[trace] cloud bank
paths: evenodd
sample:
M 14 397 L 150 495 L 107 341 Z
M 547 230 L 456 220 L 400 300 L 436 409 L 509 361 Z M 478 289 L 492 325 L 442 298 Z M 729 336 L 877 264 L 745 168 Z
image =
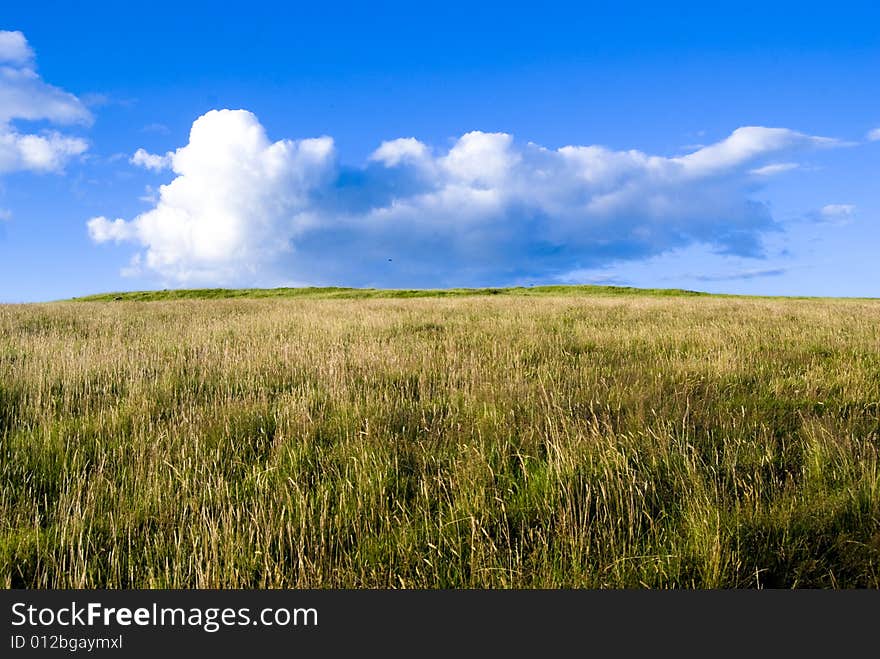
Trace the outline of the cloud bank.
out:
M 693 244 L 707 244 L 720 253 L 760 257 L 762 234 L 777 228 L 767 206 L 754 198 L 767 175 L 793 168 L 789 158 L 799 150 L 832 146 L 836 141 L 783 128 L 743 127 L 722 140 L 678 157 L 652 155 L 636 150 L 617 151 L 600 146 L 566 146 L 555 149 L 516 141 L 510 134 L 473 131 L 461 136 L 447 149 L 436 149 L 411 137 L 383 142 L 361 167 L 340 165 L 331 137 L 271 141 L 255 115 L 242 109 L 209 111 L 193 123 L 188 144 L 163 156 L 137 150 L 131 162 L 157 171 L 169 167 L 174 179 L 159 188 L 155 206 L 130 220 L 95 217 L 88 221 L 88 231 L 95 242 L 129 242 L 139 246 L 133 265 L 175 284 L 235 284 L 292 280 L 356 285 L 433 286 L 505 283 L 523 277 L 549 277 L 572 270 L 601 267 L 615 261 L 646 258 Z
M 66 135 L 54 130 L 47 130 L 37 134 L 22 133 L 12 125 L 16 120 L 33 121 L 47 121 L 54 124 L 89 124 L 92 118 L 87 108 L 77 97 L 43 81 L 36 71 L 34 53 L 21 32 L 0 31 L 0 174 L 21 170 L 42 171 L 60 171 L 71 158 L 86 152 L 87 144 L 83 139 Z

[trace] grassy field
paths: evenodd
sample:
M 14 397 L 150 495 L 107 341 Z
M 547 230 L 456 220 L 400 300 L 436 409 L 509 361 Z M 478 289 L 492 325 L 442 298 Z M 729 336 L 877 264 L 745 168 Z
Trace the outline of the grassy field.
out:
M 144 291 L 107 293 L 75 298 L 78 302 L 99 301 L 161 301 L 187 299 L 271 298 L 354 299 L 376 299 L 447 298 L 483 296 L 543 296 L 550 295 L 581 296 L 636 296 L 640 297 L 675 296 L 701 296 L 705 293 L 679 289 L 642 289 L 630 287 L 604 286 L 566 286 L 559 285 L 507 288 L 455 289 L 375 289 L 330 287 L 255 289 L 169 289 L 158 291 Z
M 579 287 L 446 293 L 333 290 L 114 294 L 80 302 L 0 306 L 0 586 L 19 587 L 880 587 L 880 301 L 753 299 Z

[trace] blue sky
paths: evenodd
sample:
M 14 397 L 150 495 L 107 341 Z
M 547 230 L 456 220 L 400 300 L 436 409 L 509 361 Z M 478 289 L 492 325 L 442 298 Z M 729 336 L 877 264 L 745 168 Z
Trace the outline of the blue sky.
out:
M 47 300 L 112 290 L 223 285 L 339 285 L 407 287 L 595 282 L 763 294 L 880 296 L 880 138 L 880 61 L 880 10 L 868 3 L 811 7 L 802 3 L 629 3 L 621 8 L 581 3 L 353 3 L 315 7 L 266 4 L 233 11 L 214 3 L 163 3 L 121 8 L 118 3 L 10 3 L 0 22 L 0 179 L 0 302 Z

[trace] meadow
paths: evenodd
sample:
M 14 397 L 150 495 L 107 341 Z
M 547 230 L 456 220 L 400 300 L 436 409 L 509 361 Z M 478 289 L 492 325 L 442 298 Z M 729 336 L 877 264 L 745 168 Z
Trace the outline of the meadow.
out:
M 0 585 L 8 587 L 631 588 L 880 587 L 880 301 L 724 297 L 631 289 L 550 287 L 539 289 L 421 292 L 357 291 L 353 289 L 112 294 L 66 302 L 0 306 Z

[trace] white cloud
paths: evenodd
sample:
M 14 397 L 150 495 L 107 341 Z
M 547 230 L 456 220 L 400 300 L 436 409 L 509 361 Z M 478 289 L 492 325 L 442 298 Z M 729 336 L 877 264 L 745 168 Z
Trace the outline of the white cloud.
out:
M 363 167 L 346 167 L 337 163 L 331 138 L 271 142 L 254 114 L 241 110 L 211 111 L 194 122 L 188 144 L 162 157 L 176 176 L 159 190 L 155 207 L 129 221 L 92 218 L 88 228 L 95 241 L 132 241 L 143 247 L 138 266 L 175 282 L 227 283 L 290 280 L 367 285 L 444 285 L 500 282 L 600 268 L 612 263 L 658 255 L 693 244 L 709 245 L 720 253 L 760 256 L 762 234 L 777 228 L 766 205 L 751 199 L 757 183 L 754 172 L 780 170 L 779 157 L 804 149 L 833 145 L 835 141 L 780 128 L 742 127 L 723 140 L 679 157 L 653 156 L 636 150 L 615 151 L 599 146 L 567 146 L 554 150 L 530 143 L 521 146 L 509 134 L 470 132 L 458 139 L 448 151 L 436 153 L 413 137 L 383 142 Z
M 774 268 L 755 268 L 723 273 L 703 274 L 684 274 L 680 277 L 687 279 L 693 279 L 699 281 L 712 282 L 753 279 L 768 277 L 775 277 L 783 275 L 788 272 L 788 268 L 782 267 Z
M 809 146 L 833 146 L 841 144 L 838 140 L 824 137 L 809 136 L 789 129 L 750 126 L 736 129 L 729 137 L 715 144 L 707 146 L 688 155 L 673 159 L 690 173 L 701 176 L 741 165 L 765 154 L 785 151 L 795 148 Z
M 770 176 L 799 168 L 800 164 L 787 162 L 788 163 L 773 163 L 750 170 L 750 173 L 759 176 Z
M 880 141 L 880 128 L 875 128 L 867 133 L 867 139 L 870 141 Z
M 834 217 L 842 215 L 851 215 L 855 209 L 855 205 L 849 204 L 827 204 L 821 210 L 822 214 L 826 216 L 830 216 Z
M 87 149 L 87 143 L 81 138 L 64 135 L 55 131 L 44 131 L 38 134 L 22 133 L 13 126 L 15 120 L 46 121 L 57 124 L 89 124 L 92 119 L 90 112 L 78 98 L 71 94 L 44 82 L 36 72 L 34 64 L 35 55 L 21 32 L 0 31 L 0 173 L 19 170 L 58 171 L 73 157 L 80 155 Z
M 0 221 L 7 221 L 11 219 L 12 217 L 12 212 L 9 210 L 0 208 Z
M 139 148 L 129 160 L 130 163 L 154 171 L 161 171 L 171 166 L 171 154 L 162 155 L 152 154 L 148 152 L 143 148 Z
M 137 198 L 140 199 L 138 200 L 154 204 L 158 203 L 159 198 L 158 191 L 149 185 L 145 186 L 144 194 Z
M 428 156 L 429 151 L 426 145 L 414 138 L 399 138 L 397 139 L 383 142 L 380 147 L 373 152 L 370 157 L 370 161 L 378 161 L 389 167 L 394 167 L 401 163 L 406 162 L 413 163 L 425 161 Z
M 255 272 L 262 264 L 289 249 L 289 240 L 299 213 L 303 213 L 302 222 L 308 223 L 308 193 L 324 182 L 333 160 L 333 141 L 328 137 L 295 142 L 286 140 L 271 143 L 254 115 L 245 111 L 222 110 L 208 112 L 193 124 L 188 144 L 167 156 L 176 179 L 160 188 L 156 207 L 128 222 L 97 217 L 88 222 L 89 233 L 96 242 L 135 240 L 148 247 L 142 259 L 144 267 L 179 281 L 207 281 L 232 279 L 244 272 Z
M 120 274 L 125 277 L 130 277 L 139 276 L 143 274 L 141 255 L 138 253 L 133 256 L 130 261 L 128 266 L 122 268 Z
M 92 119 L 90 112 L 76 96 L 44 82 L 36 72 L 31 57 L 26 58 L 10 59 L 14 53 L 9 52 L 9 58 L 0 68 L 0 124 L 5 124 L 14 119 L 34 120 L 47 120 L 62 124 L 90 124 Z M 21 33 L 0 32 L 0 36 L 12 34 L 17 36 Z
M 84 153 L 87 149 L 87 144 L 83 139 L 63 135 L 54 131 L 47 132 L 41 135 L 27 134 L 20 134 L 9 129 L 4 131 L 0 128 L 0 173 L 22 170 L 43 171 L 43 172 L 60 171 L 70 158 Z
M 515 166 L 519 163 L 521 156 L 512 149 L 513 137 L 503 133 L 486 133 L 475 131 L 465 134 L 460 138 L 446 156 L 440 159 L 439 164 L 450 176 L 453 181 L 472 186 L 489 188 L 501 185 L 508 177 Z
M 97 243 L 101 243 L 113 241 L 118 242 L 135 238 L 136 234 L 133 229 L 132 225 L 120 218 L 111 221 L 102 215 L 91 219 L 87 222 L 87 226 L 90 237 Z
M 33 60 L 34 54 L 23 34 L 19 31 L 0 31 L 0 64 L 22 65 L 27 64 Z
M 819 219 L 830 222 L 839 223 L 847 223 L 854 218 L 856 210 L 856 206 L 852 204 L 829 204 L 822 207 L 819 212 Z

